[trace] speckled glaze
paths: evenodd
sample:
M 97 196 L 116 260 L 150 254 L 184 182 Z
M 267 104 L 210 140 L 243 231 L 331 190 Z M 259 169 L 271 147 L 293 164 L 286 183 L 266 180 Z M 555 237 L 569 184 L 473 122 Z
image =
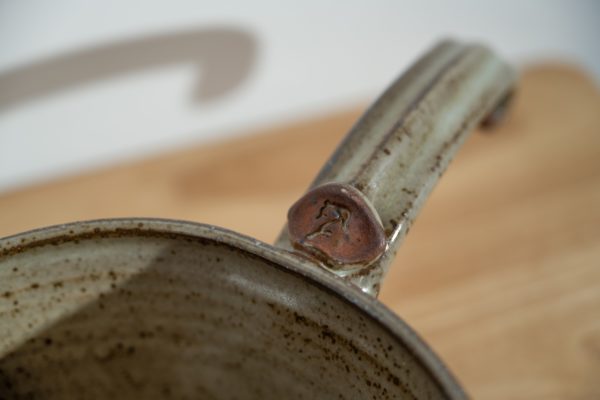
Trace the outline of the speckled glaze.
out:
M 341 268 L 336 258 L 335 243 L 329 245 L 330 252 L 323 252 L 330 258 L 321 265 L 373 295 L 377 295 L 381 283 L 399 246 L 427 197 L 453 157 L 470 132 L 482 122 L 491 123 L 500 113 L 495 111 L 504 109 L 505 102 L 515 84 L 516 75 L 513 69 L 499 59 L 488 49 L 480 45 L 465 45 L 445 40 L 426 54 L 384 92 L 353 128 L 321 171 L 311 186 L 311 191 L 317 191 L 326 184 L 344 185 L 358 190 L 376 213 L 381 222 L 387 245 L 386 250 L 373 263 L 364 263 L 363 267 Z M 285 227 L 276 245 L 285 248 L 292 248 L 288 230 Z M 348 231 L 348 240 L 359 245 L 360 235 L 354 236 Z M 321 243 L 321 249 L 327 249 L 327 245 Z M 323 196 L 322 202 L 330 200 Z
M 334 270 L 301 249 L 293 249 L 285 231 L 275 247 L 218 227 L 188 222 L 150 219 L 105 220 L 75 223 L 36 230 L 0 240 L 0 399 L 142 398 L 153 399 L 466 399 L 466 395 L 442 363 L 408 326 L 372 296 L 397 245 L 415 212 L 460 140 L 452 136 L 442 140 L 428 130 L 415 130 L 413 136 L 425 135 L 407 148 L 409 154 L 401 157 L 402 141 L 382 128 L 366 129 L 377 121 L 398 121 L 397 108 L 387 109 L 391 94 L 413 90 L 397 82 L 360 122 L 316 180 L 315 187 L 332 182 L 353 187 L 334 192 L 354 194 L 354 204 L 335 199 L 350 211 L 333 210 L 327 214 L 324 207 L 304 207 L 326 219 L 317 223 L 318 233 L 350 244 L 329 220 L 345 222 L 358 207 L 367 207 L 365 227 L 385 230 L 374 252 L 348 259 L 369 261 Z M 504 95 L 508 75 L 496 74 L 492 54 L 470 46 L 449 59 L 480 57 L 489 68 L 487 79 L 470 67 L 476 82 L 469 89 L 481 100 L 480 84 L 487 87 L 482 105 L 475 107 L 472 101 L 467 104 L 480 119 L 493 109 L 492 101 Z M 446 67 L 431 79 L 440 56 L 459 45 L 445 43 L 428 54 L 403 79 L 435 82 L 429 86 L 464 85 L 468 77 L 445 80 Z M 458 98 L 441 96 L 443 101 L 420 104 L 441 120 L 439 124 L 462 134 L 474 119 L 457 131 L 455 126 L 465 113 L 452 117 L 434 112 L 447 102 Z M 396 195 L 394 202 L 381 200 L 375 187 L 394 184 L 389 176 L 402 173 L 403 187 L 384 191 L 386 196 Z M 392 164 L 379 165 L 379 153 L 394 154 Z M 416 169 L 395 166 L 395 162 L 413 162 Z M 354 153 L 363 169 L 350 162 L 350 153 Z M 374 152 L 373 143 L 386 144 Z M 312 228 L 300 232 L 296 237 L 309 234 Z M 400 218 L 390 225 L 390 215 Z M 357 133 L 365 129 L 368 138 Z M 389 141 L 399 141 L 397 149 Z
M 222 229 L 193 223 L 155 220 L 111 220 L 59 226 L 4 239 L 0 244 L 0 398 L 99 398 L 308 399 L 416 399 L 463 398 L 461 390 L 435 357 L 405 324 L 374 299 L 308 262 L 264 243 Z

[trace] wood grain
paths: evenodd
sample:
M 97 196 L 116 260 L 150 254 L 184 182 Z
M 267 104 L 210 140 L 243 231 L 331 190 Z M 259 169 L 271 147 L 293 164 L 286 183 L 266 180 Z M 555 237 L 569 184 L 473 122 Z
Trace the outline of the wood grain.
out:
M 524 71 L 513 111 L 504 125 L 491 134 L 473 135 L 447 172 L 412 229 L 383 288 L 381 300 L 408 321 L 443 358 L 475 399 L 600 399 L 600 92 L 588 78 L 573 69 L 559 66 L 537 66 Z M 188 148 L 144 160 L 56 181 L 0 196 L 0 236 L 50 224 L 84 219 L 129 216 L 152 216 L 194 220 L 220 225 L 272 242 L 283 223 L 288 206 L 300 196 L 333 148 L 359 115 L 359 109 L 275 129 L 222 143 Z

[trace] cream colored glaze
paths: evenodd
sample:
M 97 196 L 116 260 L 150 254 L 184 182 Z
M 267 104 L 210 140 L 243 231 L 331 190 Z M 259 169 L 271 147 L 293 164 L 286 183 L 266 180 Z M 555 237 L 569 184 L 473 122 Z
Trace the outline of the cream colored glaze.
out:
M 306 399 L 413 399 L 465 398 L 460 388 L 423 342 L 400 320 L 376 300 L 308 262 L 266 244 L 215 227 L 183 222 L 152 220 L 109 220 L 58 226 L 0 240 L 0 338 L 0 398 L 101 398 Z

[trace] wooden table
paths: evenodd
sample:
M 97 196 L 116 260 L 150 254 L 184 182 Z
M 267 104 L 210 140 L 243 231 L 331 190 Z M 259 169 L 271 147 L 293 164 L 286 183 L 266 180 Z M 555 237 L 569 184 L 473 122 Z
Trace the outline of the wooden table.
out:
M 383 288 L 381 300 L 409 322 L 441 356 L 476 399 L 600 399 L 600 93 L 588 77 L 568 67 L 544 65 L 525 70 L 513 111 L 506 123 L 494 133 L 473 135 L 434 192 L 399 253 L 397 261 Z M 318 169 L 360 113 L 359 109 L 271 130 L 217 144 L 194 147 L 1 195 L 0 200 L 0 237 L 36 227 L 82 219 L 131 216 L 151 216 L 195 220 L 224 226 L 271 242 L 284 222 L 287 207 L 303 192 Z

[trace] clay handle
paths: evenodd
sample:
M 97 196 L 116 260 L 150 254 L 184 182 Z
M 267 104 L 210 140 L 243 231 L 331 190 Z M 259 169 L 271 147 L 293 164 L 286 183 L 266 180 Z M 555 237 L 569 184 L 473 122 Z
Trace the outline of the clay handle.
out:
M 482 45 L 465 45 L 450 41 L 439 44 L 421 58 L 389 88 L 362 117 L 349 133 L 317 176 L 308 193 L 292 206 L 288 215 L 288 224 L 277 241 L 278 246 L 299 252 L 340 276 L 359 286 L 363 291 L 375 295 L 397 249 L 431 190 L 468 134 L 491 115 L 496 116 L 498 107 L 505 104 L 505 100 L 512 91 L 516 78 L 515 71 Z

